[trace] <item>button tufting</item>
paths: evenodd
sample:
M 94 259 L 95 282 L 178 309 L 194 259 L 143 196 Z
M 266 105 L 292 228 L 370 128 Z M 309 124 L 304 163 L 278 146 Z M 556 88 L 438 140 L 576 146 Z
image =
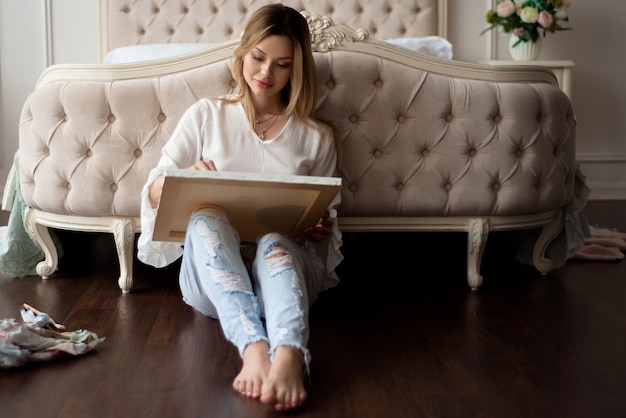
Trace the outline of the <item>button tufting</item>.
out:
M 447 122 L 451 122 L 453 120 L 453 116 L 450 114 L 448 114 L 445 118 L 445 119 Z
M 399 191 L 403 190 L 404 186 L 404 184 L 402 183 L 398 183 L 397 185 L 396 183 L 395 189 Z
M 374 84 L 375 87 L 378 88 L 382 87 L 383 83 L 382 84 L 382 80 L 379 79 L 375 81 Z
M 91 149 L 88 149 L 86 152 L 86 156 L 89 157 L 90 157 L 94 154 L 93 153 Z
M 378 158 L 382 156 L 382 151 L 380 150 L 375 150 L 373 154 L 375 158 Z
M 232 79 L 231 78 L 229 85 L 230 83 L 231 88 L 235 88 L 237 87 L 237 83 L 236 80 Z
M 169 30 L 169 34 L 172 35 L 175 33 L 175 29 L 174 28 L 170 28 Z
M 157 7 L 156 6 L 153 10 L 154 15 L 155 14 L 158 14 L 160 11 L 161 10 Z
M 518 149 L 515 151 L 515 155 L 517 158 L 521 158 L 523 154 L 523 150 L 522 149 Z
M 139 30 L 139 34 L 141 35 L 145 35 L 146 31 L 144 28 L 142 28 Z
M 110 185 L 110 189 L 115 192 L 116 191 L 118 190 L 118 185 L 114 183 Z
M 142 153 L 143 152 L 139 149 L 135 149 L 134 152 L 135 157 L 141 157 Z
M 500 123 L 502 119 L 502 118 L 500 114 L 496 114 L 493 119 L 494 122 L 496 123 Z
M 429 154 L 429 150 L 427 149 L 423 149 L 422 151 L 421 149 L 420 155 L 423 157 L 427 157 Z
M 200 35 L 204 34 L 204 29 L 200 27 L 197 29 L 197 33 Z
M 353 183 L 354 184 L 350 184 L 349 189 L 354 192 L 355 191 L 359 188 L 358 187 L 357 185 Z
M 357 123 L 359 119 L 358 116 L 353 115 L 349 117 L 349 121 L 352 123 Z
M 468 151 L 468 155 L 471 157 L 475 157 L 477 153 L 477 150 L 474 148 L 470 148 Z
M 182 13 L 185 14 L 189 13 L 189 9 L 188 7 L 184 7 L 182 10 Z
M 108 121 L 111 123 L 115 122 L 116 119 L 114 115 L 109 115 L 108 117 Z
M 495 191 L 499 191 L 501 188 L 501 184 L 499 183 L 494 183 L 492 187 L 493 190 Z
M 445 189 L 448 193 L 451 190 L 452 186 L 452 184 L 448 182 L 444 186 L 444 191 Z
M 327 88 L 330 89 L 334 89 L 335 85 L 336 87 L 336 82 L 335 84 L 334 80 L 329 80 L 326 84 Z
M 398 115 L 397 118 L 397 122 L 400 123 L 404 123 L 406 119 L 405 115 Z
M 161 112 L 158 116 L 159 123 L 160 122 L 164 122 L 166 120 L 166 116 L 162 113 Z
M 126 6 L 122 9 L 122 12 L 127 14 L 131 12 L 131 11 L 130 7 Z

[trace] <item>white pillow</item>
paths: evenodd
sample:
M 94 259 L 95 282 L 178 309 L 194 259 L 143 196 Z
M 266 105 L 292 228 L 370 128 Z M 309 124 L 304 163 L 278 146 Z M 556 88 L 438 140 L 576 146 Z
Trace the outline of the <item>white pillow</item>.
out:
M 119 64 L 159 59 L 172 57 L 209 47 L 214 44 L 206 43 L 160 43 L 156 44 L 133 45 L 117 48 L 109 52 L 103 60 L 103 64 Z M 427 37 L 401 38 L 386 39 L 386 42 L 407 48 L 417 52 L 441 58 L 452 59 L 452 45 L 444 38 L 437 36 L 425 36 Z
M 109 52 L 102 61 L 105 64 L 119 64 L 158 59 L 171 57 L 195 51 L 201 49 L 209 47 L 214 44 L 206 43 L 174 43 L 164 44 L 154 44 L 134 45 L 117 48 Z
M 441 58 L 448 59 L 452 59 L 453 55 L 452 50 L 452 44 L 444 38 L 437 36 L 425 36 L 427 37 L 399 38 L 386 39 L 386 42 L 412 50 L 416 52 Z

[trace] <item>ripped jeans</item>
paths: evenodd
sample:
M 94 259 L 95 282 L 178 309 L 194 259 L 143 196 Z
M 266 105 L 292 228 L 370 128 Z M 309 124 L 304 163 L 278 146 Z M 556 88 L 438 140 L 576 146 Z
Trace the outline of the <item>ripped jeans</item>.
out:
M 214 208 L 206 208 L 196 211 L 190 218 L 185 243 L 179 280 L 184 301 L 205 315 L 219 320 L 226 338 L 234 344 L 242 356 L 247 344 L 264 340 L 270 347 L 271 358 L 279 345 L 293 346 L 302 351 L 307 367 L 310 361 L 310 354 L 307 348 L 309 333 L 308 316 L 310 307 L 322 289 L 326 273 L 320 257 L 280 234 L 270 233 L 257 238 L 256 252 L 251 271 L 251 279 L 241 254 L 239 235 L 229 222 L 224 212 Z

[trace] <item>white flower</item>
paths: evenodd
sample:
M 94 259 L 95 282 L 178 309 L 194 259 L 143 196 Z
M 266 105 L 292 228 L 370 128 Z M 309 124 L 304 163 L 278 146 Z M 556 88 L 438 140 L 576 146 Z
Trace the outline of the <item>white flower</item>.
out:
M 554 17 L 558 20 L 563 20 L 567 18 L 567 16 L 566 7 L 560 7 L 562 8 L 555 9 L 555 12 Z
M 539 14 L 537 9 L 531 6 L 527 6 L 527 7 L 522 8 L 519 14 L 522 21 L 526 23 L 536 23 L 538 18 L 538 14 Z

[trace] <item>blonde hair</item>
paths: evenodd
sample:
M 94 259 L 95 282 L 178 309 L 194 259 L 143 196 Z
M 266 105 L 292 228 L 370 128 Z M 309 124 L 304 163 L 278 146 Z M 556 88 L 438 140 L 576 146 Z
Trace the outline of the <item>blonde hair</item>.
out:
M 306 20 L 302 14 L 290 7 L 278 3 L 264 6 L 255 11 L 248 21 L 242 34 L 240 43 L 234 52 L 233 69 L 233 74 L 239 89 L 233 101 L 241 101 L 244 105 L 249 123 L 253 125 L 255 117 L 250 95 L 250 90 L 243 75 L 243 65 L 244 57 L 260 42 L 269 35 L 286 36 L 292 41 L 293 49 L 292 71 L 290 80 L 280 93 L 285 109 L 285 114 L 292 115 L 300 122 L 309 125 L 313 124 L 319 129 L 330 129 L 335 139 L 335 145 L 339 161 L 340 153 L 333 126 L 322 119 L 316 112 L 317 88 L 317 70 L 312 52 L 310 31 Z
M 281 4 L 272 4 L 259 8 L 250 18 L 243 32 L 240 43 L 234 52 L 233 73 L 239 88 L 237 99 L 242 101 L 249 113 L 253 112 L 250 99 L 250 91 L 243 76 L 243 64 L 244 56 L 250 52 L 256 45 L 266 37 L 272 35 L 285 36 L 291 39 L 294 51 L 291 78 L 281 92 L 281 96 L 286 108 L 285 112 L 304 122 L 311 118 L 315 118 L 315 108 L 317 81 L 317 72 L 312 53 L 309 29 L 305 18 L 297 11 Z M 253 115 L 249 120 L 253 122 Z

